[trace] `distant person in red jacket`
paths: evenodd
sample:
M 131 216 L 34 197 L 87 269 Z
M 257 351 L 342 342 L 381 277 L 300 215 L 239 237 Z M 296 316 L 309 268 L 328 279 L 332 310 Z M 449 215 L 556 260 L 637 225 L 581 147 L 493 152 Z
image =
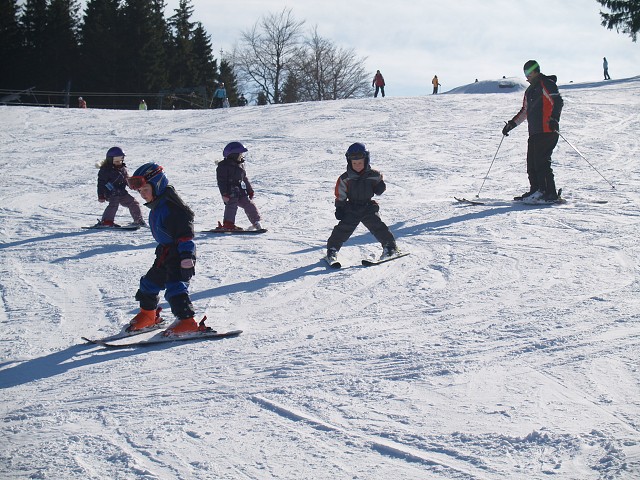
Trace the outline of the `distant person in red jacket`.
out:
M 83 97 L 78 97 L 78 107 L 86 109 L 87 108 L 87 104 Z
M 377 70 L 372 82 L 372 87 L 375 86 L 375 89 L 374 98 L 377 98 L 379 91 L 381 92 L 383 98 L 384 96 L 385 98 L 385 90 L 384 92 L 385 83 L 384 79 L 380 71 L 381 70 Z

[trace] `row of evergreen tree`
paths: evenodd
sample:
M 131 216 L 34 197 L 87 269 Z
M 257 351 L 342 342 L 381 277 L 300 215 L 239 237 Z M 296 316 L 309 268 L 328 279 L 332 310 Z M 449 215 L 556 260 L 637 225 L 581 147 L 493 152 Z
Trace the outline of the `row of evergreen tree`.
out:
M 165 18 L 165 0 L 88 0 L 81 18 L 79 0 L 0 0 L 0 62 L 3 72 L 0 82 L 0 90 L 25 90 L 31 88 L 38 93 L 36 102 L 60 105 L 83 95 L 91 107 L 135 108 L 143 97 L 151 108 L 208 108 L 218 82 L 224 82 L 230 103 L 235 106 L 237 99 L 237 82 L 232 68 L 226 60 L 217 61 L 213 55 L 211 39 L 200 22 L 193 22 L 191 0 L 181 0 L 171 17 Z

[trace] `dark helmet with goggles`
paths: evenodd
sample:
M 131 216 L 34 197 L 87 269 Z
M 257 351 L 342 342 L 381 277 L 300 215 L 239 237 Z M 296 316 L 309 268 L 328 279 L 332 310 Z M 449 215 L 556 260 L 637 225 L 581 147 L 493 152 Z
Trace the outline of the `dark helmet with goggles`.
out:
M 138 190 L 146 184 L 150 184 L 153 189 L 154 196 L 160 196 L 165 190 L 168 184 L 168 180 L 163 170 L 163 167 L 155 163 L 147 163 L 138 168 L 131 177 L 130 176 L 127 180 L 128 187 L 134 190 Z

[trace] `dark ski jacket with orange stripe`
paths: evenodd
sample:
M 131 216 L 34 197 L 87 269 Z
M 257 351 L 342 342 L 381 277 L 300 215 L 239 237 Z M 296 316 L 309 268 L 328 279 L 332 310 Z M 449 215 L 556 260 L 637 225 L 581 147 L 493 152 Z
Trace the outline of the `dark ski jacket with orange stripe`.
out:
M 559 121 L 563 105 L 563 100 L 559 93 L 556 83 L 557 79 L 555 75 L 547 76 L 540 73 L 526 90 L 524 94 L 523 105 L 522 109 L 514 116 L 512 120 L 517 125 L 521 124 L 526 119 L 528 122 L 528 130 L 530 136 L 542 133 L 551 133 L 552 131 L 548 124 L 551 117 Z

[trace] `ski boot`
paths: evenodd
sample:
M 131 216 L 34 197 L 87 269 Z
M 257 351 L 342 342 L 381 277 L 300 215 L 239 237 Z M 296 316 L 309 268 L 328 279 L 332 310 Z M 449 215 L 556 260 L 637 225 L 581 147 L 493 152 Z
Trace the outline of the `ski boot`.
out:
M 141 308 L 139 313 L 131 320 L 129 326 L 124 329 L 128 332 L 131 332 L 144 329 L 155 325 L 163 322 L 163 319 L 160 317 L 161 307 L 156 308 L 158 309 L 150 310 L 146 310 Z

